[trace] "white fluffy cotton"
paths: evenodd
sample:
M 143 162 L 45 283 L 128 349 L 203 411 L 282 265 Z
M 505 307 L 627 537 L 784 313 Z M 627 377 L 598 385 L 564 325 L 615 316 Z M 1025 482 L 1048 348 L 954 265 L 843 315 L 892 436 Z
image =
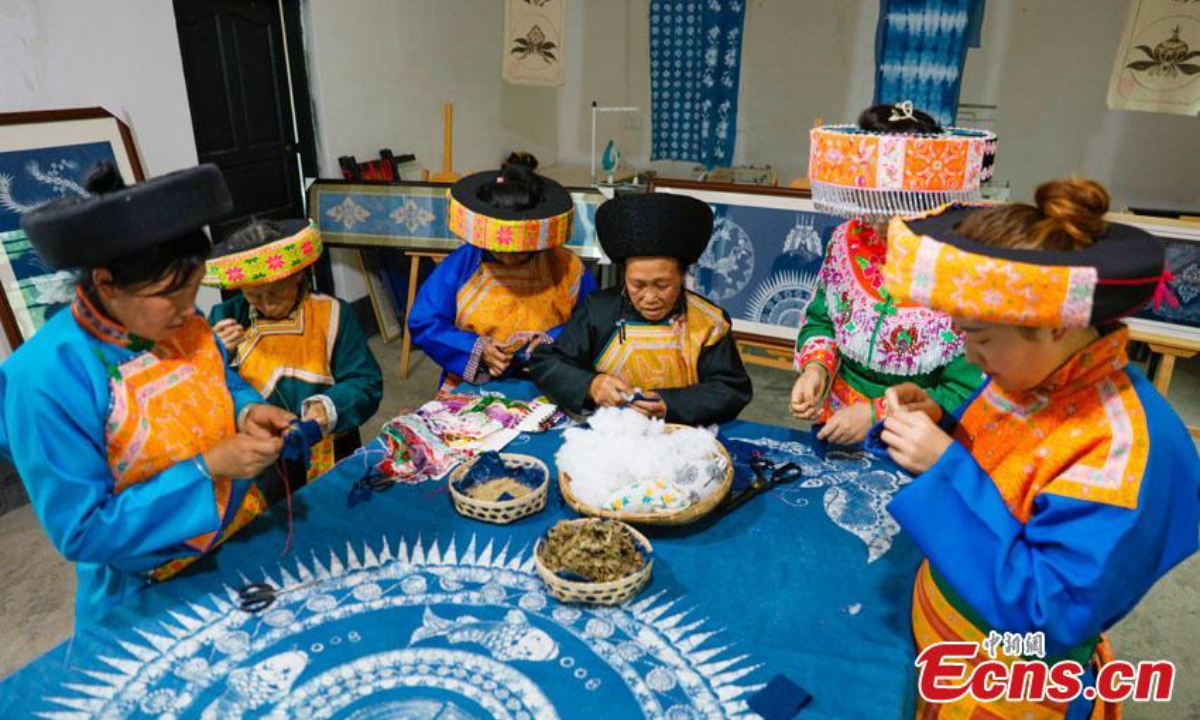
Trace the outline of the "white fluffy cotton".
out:
M 631 409 L 601 408 L 590 418 L 589 427 L 569 429 L 564 432 L 564 442 L 556 455 L 557 467 L 570 475 L 572 492 L 583 502 L 594 507 L 602 507 L 615 491 L 635 483 L 659 479 L 674 482 L 683 478 L 690 464 L 709 461 L 719 452 L 715 434 L 706 429 L 681 428 L 672 433 L 667 433 L 663 422 L 648 418 Z

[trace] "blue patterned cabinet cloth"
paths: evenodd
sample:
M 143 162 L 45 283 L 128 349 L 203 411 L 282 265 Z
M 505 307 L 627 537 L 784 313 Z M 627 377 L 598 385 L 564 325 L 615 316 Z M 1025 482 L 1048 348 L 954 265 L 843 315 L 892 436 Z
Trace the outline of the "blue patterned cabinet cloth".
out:
M 357 184 L 340 181 L 318 180 L 309 189 L 310 216 L 316 223 L 326 243 L 332 246 L 431 251 L 451 251 L 462 245 L 462 241 L 450 232 L 447 223 L 447 184 L 409 182 L 390 184 Z M 585 260 L 602 260 L 594 223 L 595 213 L 605 198 L 598 190 L 571 188 L 576 210 L 572 234 L 565 245 Z
M 741 466 L 754 450 L 775 461 L 795 460 L 805 468 L 802 479 L 754 499 L 728 516 L 649 534 L 656 550 L 652 582 L 638 598 L 619 608 L 561 605 L 546 593 L 530 559 L 533 544 L 554 522 L 570 514 L 553 484 L 547 510 L 508 526 L 486 525 L 456 515 L 442 482 L 394 487 L 350 508 L 348 494 L 367 466 L 353 457 L 293 497 L 295 539 L 290 554 L 280 557 L 288 527 L 283 506 L 186 574 L 147 591 L 114 612 L 99 629 L 64 644 L 0 684 L 0 718 L 210 720 L 233 718 L 394 719 L 754 718 L 746 699 L 780 673 L 815 696 L 799 717 L 888 720 L 912 717 L 915 678 L 909 618 L 911 583 L 920 557 L 882 508 L 907 478 L 895 469 L 863 456 L 831 454 L 819 461 L 808 433 L 744 422 L 724 425 L 721 436 Z M 285 589 L 267 611 L 252 615 L 237 609 L 234 590 L 253 580 Z M 519 437 L 507 450 L 538 456 L 551 467 L 561 435 L 553 432 Z M 508 395 L 530 395 L 529 386 L 500 385 Z

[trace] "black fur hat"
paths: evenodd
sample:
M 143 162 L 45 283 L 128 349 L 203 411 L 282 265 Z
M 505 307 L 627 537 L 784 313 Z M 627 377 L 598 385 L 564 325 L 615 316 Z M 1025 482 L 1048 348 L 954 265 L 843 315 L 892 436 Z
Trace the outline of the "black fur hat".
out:
M 88 196 L 67 198 L 53 202 L 23 216 L 22 226 L 40 258 L 53 269 L 102 267 L 106 262 L 185 236 L 227 216 L 233 210 L 233 203 L 221 171 L 214 165 L 208 164 L 170 173 L 130 186 L 125 185 L 117 168 L 106 160 L 91 168 L 84 181 Z
M 688 196 L 663 193 L 620 195 L 602 204 L 596 214 L 596 228 L 602 248 L 608 257 L 616 263 L 636 257 L 670 257 L 678 259 L 682 265 L 689 266 L 700 258 L 709 244 L 714 221 L 712 211 L 706 203 Z

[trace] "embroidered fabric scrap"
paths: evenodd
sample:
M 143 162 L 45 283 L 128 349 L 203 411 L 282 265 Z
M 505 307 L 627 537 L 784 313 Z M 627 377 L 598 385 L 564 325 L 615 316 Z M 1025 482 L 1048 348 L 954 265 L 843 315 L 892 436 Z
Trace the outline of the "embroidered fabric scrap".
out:
M 610 510 L 622 512 L 646 513 L 661 512 L 672 512 L 684 509 L 691 504 L 686 495 L 674 483 L 660 479 L 647 482 L 638 482 L 617 490 L 610 497 L 605 507 Z
M 459 463 L 487 450 L 499 450 L 523 431 L 539 431 L 547 415 L 552 417 L 556 411 L 554 406 L 536 401 L 530 403 L 493 395 L 471 395 L 443 394 L 411 413 L 397 417 L 384 427 L 380 436 L 387 450 L 387 456 L 378 466 L 379 470 L 389 477 L 405 482 L 419 482 L 442 477 Z M 535 418 L 539 424 L 532 428 L 523 422 Z

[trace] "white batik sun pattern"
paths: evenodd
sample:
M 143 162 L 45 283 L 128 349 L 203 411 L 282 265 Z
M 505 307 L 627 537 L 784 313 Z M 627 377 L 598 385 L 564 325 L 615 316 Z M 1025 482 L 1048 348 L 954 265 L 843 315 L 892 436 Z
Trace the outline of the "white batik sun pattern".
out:
M 904 485 L 911 481 L 911 477 L 897 468 L 882 469 L 863 452 L 849 452 L 830 449 L 822 460 L 811 446 L 795 441 L 782 441 L 765 438 L 754 439 L 736 438 L 740 442 L 758 447 L 767 459 L 780 463 L 794 461 L 804 466 L 804 477 L 794 484 L 782 485 L 771 491 L 784 502 L 797 507 L 807 507 L 814 490 L 824 489 L 822 499 L 824 511 L 834 524 L 858 537 L 866 546 L 869 563 L 878 559 L 890 550 L 894 538 L 901 529 L 886 508 L 893 496 Z
M 279 566 L 259 580 L 281 589 L 274 604 L 258 615 L 241 611 L 233 587 L 144 621 L 94 657 L 75 659 L 60 688 L 42 699 L 37 716 L 46 720 L 153 718 L 157 720 L 327 719 L 376 720 L 403 718 L 538 720 L 594 716 L 599 703 L 627 715 L 684 720 L 754 718 L 744 699 L 763 686 L 750 683 L 758 668 L 716 640 L 706 622 L 661 593 L 613 608 L 562 605 L 547 595 L 528 551 L 496 550 L 490 541 L 481 550 L 473 537 L 462 553 L 455 544 L 388 542 L 360 547 Z
M 813 296 L 817 283 L 816 273 L 791 270 L 785 270 L 772 275 L 755 289 L 746 305 L 745 317 L 755 322 L 795 329 L 801 327 L 807 307 Z

